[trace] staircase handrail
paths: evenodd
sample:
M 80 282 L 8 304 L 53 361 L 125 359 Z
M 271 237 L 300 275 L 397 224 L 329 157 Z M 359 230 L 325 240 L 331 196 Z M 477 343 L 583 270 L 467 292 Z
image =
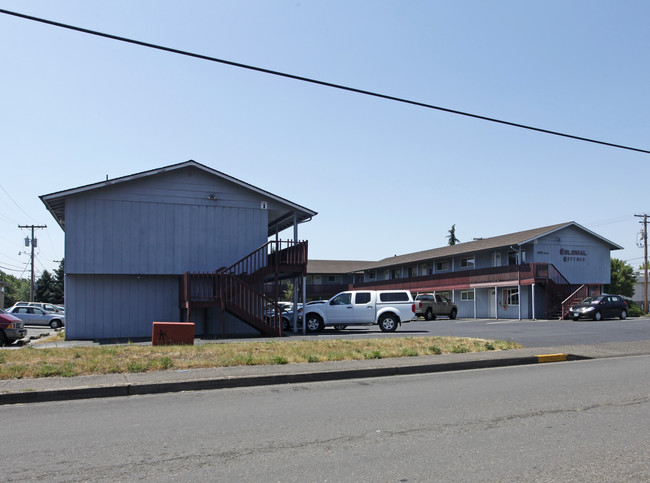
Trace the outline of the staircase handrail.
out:
M 562 302 L 563 306 L 566 303 L 576 295 L 580 291 L 587 285 L 583 284 L 570 295 L 564 300 Z
M 220 290 L 223 296 L 225 306 L 231 311 L 245 318 L 247 322 L 268 335 L 281 335 L 281 311 L 277 302 L 270 299 L 253 287 L 249 285 L 240 278 L 229 274 L 218 274 Z
M 570 306 L 573 305 L 575 300 L 579 300 L 583 299 L 587 294 L 588 296 L 589 289 L 588 285 L 584 284 L 581 286 L 562 302 L 562 311 L 561 320 L 565 319 L 565 318 L 568 313 Z M 583 294 L 579 295 L 580 291 Z M 584 293 L 586 289 L 586 294 Z
M 306 264 L 306 241 L 282 240 L 274 240 L 267 242 L 254 251 L 244 257 L 230 266 L 216 271 L 218 273 L 228 273 L 237 275 L 254 273 L 261 269 L 269 266 L 269 261 L 270 255 L 283 252 L 287 252 L 292 248 L 302 247 L 301 254 L 294 262 L 299 263 Z M 280 258 L 275 258 L 276 263 L 279 263 Z M 285 249 L 282 245 L 286 245 Z

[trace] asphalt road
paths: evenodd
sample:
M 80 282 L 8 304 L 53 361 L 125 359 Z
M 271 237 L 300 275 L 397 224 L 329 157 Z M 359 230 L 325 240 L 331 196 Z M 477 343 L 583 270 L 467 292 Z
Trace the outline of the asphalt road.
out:
M 52 481 L 131 481 L 140 479 L 162 481 L 403 481 L 650 481 L 650 356 L 639 356 L 423 375 L 224 390 L 0 407 L 4 429 L 0 444 L 4 462 L 3 481 L 41 480 Z
M 320 334 L 308 335 L 306 337 L 333 338 L 356 337 L 369 338 L 367 337 L 448 336 L 471 337 L 490 339 L 515 341 L 526 347 L 544 347 L 560 345 L 591 344 L 609 342 L 637 341 L 650 339 L 650 317 L 621 319 L 609 319 L 596 322 L 587 320 L 578 321 L 538 320 L 539 321 L 500 319 L 462 319 L 450 320 L 446 318 L 439 318 L 434 321 L 426 321 L 422 319 L 400 325 L 395 333 L 384 333 L 376 326 L 351 327 L 338 332 L 330 327 Z

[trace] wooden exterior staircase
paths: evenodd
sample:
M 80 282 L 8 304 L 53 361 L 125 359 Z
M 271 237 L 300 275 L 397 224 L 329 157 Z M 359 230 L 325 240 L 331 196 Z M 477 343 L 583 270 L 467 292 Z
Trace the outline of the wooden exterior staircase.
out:
M 229 313 L 268 336 L 281 336 L 281 312 L 277 303 L 280 296 L 280 284 L 281 280 L 306 274 L 308 250 L 307 241 L 283 241 L 277 240 L 268 242 L 229 267 L 219 269 L 214 272 L 187 272 L 182 276 L 180 290 L 180 306 L 185 312 L 185 321 L 190 321 L 192 309 L 202 309 L 217 308 L 224 312 Z M 270 285 L 271 296 L 265 295 L 265 285 Z

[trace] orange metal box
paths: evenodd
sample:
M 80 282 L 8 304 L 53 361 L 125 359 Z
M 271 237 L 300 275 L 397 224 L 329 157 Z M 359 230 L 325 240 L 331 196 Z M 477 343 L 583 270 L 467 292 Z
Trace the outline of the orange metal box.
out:
M 194 345 L 194 337 L 195 323 L 167 322 L 153 322 L 152 339 L 152 345 Z

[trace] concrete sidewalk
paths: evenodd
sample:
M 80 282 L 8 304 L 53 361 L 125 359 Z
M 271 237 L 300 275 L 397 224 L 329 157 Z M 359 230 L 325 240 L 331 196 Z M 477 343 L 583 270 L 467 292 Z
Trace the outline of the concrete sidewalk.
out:
M 187 391 L 323 381 L 478 369 L 574 360 L 644 355 L 650 355 L 650 340 L 634 342 L 620 342 L 586 345 L 578 345 L 512 350 L 383 359 L 260 366 L 245 366 L 103 375 L 65 378 L 59 377 L 48 378 L 0 380 L 0 405 L 105 397 L 114 397 Z

